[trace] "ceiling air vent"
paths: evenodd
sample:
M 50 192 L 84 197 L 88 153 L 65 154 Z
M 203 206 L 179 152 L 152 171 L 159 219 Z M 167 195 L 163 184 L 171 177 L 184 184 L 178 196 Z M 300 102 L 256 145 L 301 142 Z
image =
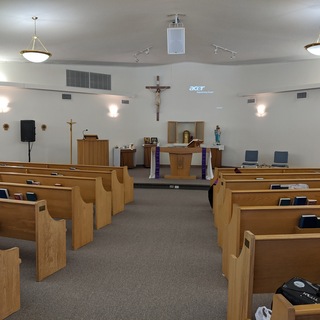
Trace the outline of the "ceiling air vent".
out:
M 247 100 L 248 105 L 249 104 L 256 103 L 256 99 L 254 98 L 250 98 L 248 99 Z
M 296 99 L 303 99 L 307 98 L 307 92 L 298 92 L 296 97 L 298 98 Z

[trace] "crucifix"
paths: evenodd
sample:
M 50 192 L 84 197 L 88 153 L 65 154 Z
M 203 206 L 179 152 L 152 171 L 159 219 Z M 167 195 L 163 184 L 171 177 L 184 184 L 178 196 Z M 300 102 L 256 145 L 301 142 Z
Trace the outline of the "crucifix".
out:
M 70 128 L 70 164 L 72 164 L 72 128 L 73 124 L 76 124 L 76 122 L 73 122 L 71 118 L 69 122 L 66 123 L 69 124 Z
M 157 115 L 156 120 L 159 121 L 159 117 L 160 105 L 161 101 L 160 100 L 160 96 L 161 92 L 167 90 L 165 89 L 170 89 L 170 86 L 160 86 L 160 78 L 158 75 L 156 79 L 156 86 L 146 86 L 145 88 L 150 90 L 155 93 L 155 103 L 157 110 Z

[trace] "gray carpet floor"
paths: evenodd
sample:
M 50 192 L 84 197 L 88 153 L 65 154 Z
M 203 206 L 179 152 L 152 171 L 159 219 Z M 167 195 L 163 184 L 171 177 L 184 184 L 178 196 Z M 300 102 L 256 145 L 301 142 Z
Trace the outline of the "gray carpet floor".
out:
M 0 249 L 16 246 L 20 247 L 21 265 L 21 310 L 7 318 L 11 320 L 32 320 L 85 319 L 96 320 L 100 319 L 117 320 L 226 320 L 227 298 L 227 281 L 221 273 L 221 251 L 217 245 L 215 229 L 207 192 L 202 190 L 162 189 L 164 190 L 137 188 L 135 192 L 135 202 L 126 205 L 125 211 L 113 217 L 112 224 L 94 232 L 94 241 L 76 251 L 71 250 L 71 240 L 70 225 L 68 221 L 67 242 L 67 267 L 41 282 L 35 282 L 35 246 L 33 242 L 5 238 L 1 238 Z

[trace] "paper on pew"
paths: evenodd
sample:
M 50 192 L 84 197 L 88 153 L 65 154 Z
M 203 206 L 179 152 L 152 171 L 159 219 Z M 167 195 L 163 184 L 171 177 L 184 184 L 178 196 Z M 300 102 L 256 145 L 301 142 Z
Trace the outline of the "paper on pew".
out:
M 309 186 L 306 184 L 281 184 L 281 187 L 288 187 L 288 189 L 309 189 Z

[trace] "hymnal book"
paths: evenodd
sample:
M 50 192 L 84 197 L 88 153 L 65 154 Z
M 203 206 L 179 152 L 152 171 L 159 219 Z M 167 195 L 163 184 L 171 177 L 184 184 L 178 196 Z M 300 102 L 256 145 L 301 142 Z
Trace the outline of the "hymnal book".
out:
M 318 226 L 318 218 L 316 215 L 312 214 L 302 214 L 299 221 L 299 228 L 317 228 Z
M 307 197 L 305 196 L 296 196 L 293 201 L 293 205 L 306 205 L 307 203 Z
M 280 198 L 279 201 L 278 205 L 281 206 L 286 206 L 291 205 L 291 198 Z
M 315 199 L 307 199 L 307 204 L 310 205 L 316 205 L 317 204 L 317 200 Z
M 32 201 L 37 201 L 37 197 L 35 193 L 33 192 L 26 192 L 26 196 L 27 200 Z
M 33 184 L 35 182 L 33 180 L 29 179 L 25 181 L 27 182 L 25 183 L 29 184 Z
M 0 198 L 10 199 L 9 198 L 9 194 L 8 190 L 4 188 L 0 188 Z
M 23 194 L 18 192 L 16 193 L 14 193 L 14 199 L 17 200 L 23 200 Z

